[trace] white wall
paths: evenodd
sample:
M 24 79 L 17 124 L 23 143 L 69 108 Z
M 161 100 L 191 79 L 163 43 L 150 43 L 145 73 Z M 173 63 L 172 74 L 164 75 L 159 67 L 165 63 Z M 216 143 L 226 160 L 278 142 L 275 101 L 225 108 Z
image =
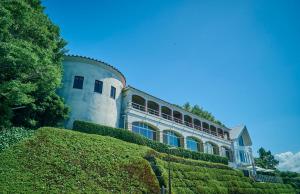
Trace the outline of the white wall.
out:
M 67 128 L 72 128 L 74 120 L 83 120 L 118 128 L 121 109 L 122 95 L 121 95 L 125 80 L 113 69 L 107 65 L 100 62 L 93 61 L 88 59 L 84 59 L 76 57 L 66 57 L 63 62 L 64 70 L 63 82 L 62 88 L 58 90 L 58 94 L 64 98 L 67 105 L 69 105 L 71 109 L 70 117 L 65 124 Z M 84 76 L 83 89 L 73 89 L 74 76 Z M 102 94 L 94 92 L 94 86 L 95 80 L 103 81 L 103 89 Z M 116 88 L 116 99 L 112 99 L 110 96 L 111 85 Z

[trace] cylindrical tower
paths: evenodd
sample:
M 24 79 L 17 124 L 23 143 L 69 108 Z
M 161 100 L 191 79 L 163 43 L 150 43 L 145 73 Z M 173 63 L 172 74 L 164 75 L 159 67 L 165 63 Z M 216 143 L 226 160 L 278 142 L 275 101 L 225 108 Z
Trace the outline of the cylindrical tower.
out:
M 123 74 L 115 68 L 108 64 L 94 59 L 80 56 L 69 55 L 64 57 L 63 64 L 63 72 L 62 88 L 58 89 L 58 94 L 65 99 L 65 102 L 71 109 L 68 119 L 64 125 L 68 128 L 72 128 L 74 120 L 81 120 L 88 121 L 113 127 L 119 127 L 120 114 L 122 101 L 122 90 L 126 85 L 126 80 Z

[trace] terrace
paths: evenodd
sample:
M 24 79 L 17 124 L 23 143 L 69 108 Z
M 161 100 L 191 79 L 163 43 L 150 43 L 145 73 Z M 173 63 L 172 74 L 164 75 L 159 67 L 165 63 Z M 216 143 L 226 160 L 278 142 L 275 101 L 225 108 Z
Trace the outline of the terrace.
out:
M 159 103 L 149 100 L 147 100 L 144 98 L 138 95 L 132 95 L 131 101 L 129 102 L 128 107 L 143 112 L 147 114 L 167 120 L 191 129 L 194 130 L 201 131 L 212 136 L 225 140 L 231 140 L 229 134 L 229 132 L 221 128 L 223 127 L 216 124 L 213 124 L 195 115 L 196 116 L 191 116 L 192 114 L 181 113 L 185 111 L 181 111 L 177 109 L 179 108 L 169 107 L 164 105 L 160 105 Z

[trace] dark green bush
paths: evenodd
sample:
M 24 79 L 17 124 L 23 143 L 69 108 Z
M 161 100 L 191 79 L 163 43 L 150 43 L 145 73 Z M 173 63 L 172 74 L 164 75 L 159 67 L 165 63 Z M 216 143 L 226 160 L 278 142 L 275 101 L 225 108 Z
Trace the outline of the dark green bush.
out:
M 198 165 L 201 163 L 206 163 L 202 161 L 196 161 L 195 160 L 195 164 L 190 163 L 190 164 L 181 161 L 169 160 L 165 160 L 165 158 L 161 158 L 153 156 L 152 160 L 155 160 L 156 164 L 160 166 L 161 173 L 165 183 L 168 182 L 168 170 L 169 166 L 168 162 L 170 161 L 171 173 L 172 181 L 171 181 L 173 193 L 180 193 L 184 192 L 188 193 L 215 194 L 215 193 L 222 194 L 286 194 L 295 194 L 295 190 L 289 185 L 282 184 L 276 183 L 259 183 L 255 182 L 237 171 L 232 169 L 212 168 L 208 167 L 204 165 Z M 147 156 L 150 157 L 148 152 Z
M 25 138 L 30 137 L 34 132 L 35 131 L 25 129 L 25 128 L 16 127 L 12 127 L 12 128 L 5 129 L 2 131 L 0 131 L 0 152 L 14 144 L 20 141 Z
M 204 153 L 196 152 L 188 150 L 181 148 L 172 149 L 170 150 L 168 145 L 158 142 L 150 140 L 140 135 L 127 130 L 116 128 L 109 127 L 101 125 L 83 121 L 75 121 L 73 125 L 74 130 L 92 134 L 97 134 L 105 136 L 109 136 L 125 141 L 133 143 L 140 145 L 144 145 L 149 147 L 159 152 L 165 153 L 169 153 L 172 155 L 198 160 L 208 161 L 217 163 L 228 164 L 228 159 L 224 157 Z

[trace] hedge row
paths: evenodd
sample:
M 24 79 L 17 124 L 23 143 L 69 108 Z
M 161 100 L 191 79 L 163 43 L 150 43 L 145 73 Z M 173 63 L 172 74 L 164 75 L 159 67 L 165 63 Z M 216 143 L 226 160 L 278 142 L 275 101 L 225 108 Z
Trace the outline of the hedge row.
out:
M 172 193 L 198 193 L 213 194 L 217 193 L 222 194 L 295 194 L 295 190 L 290 185 L 274 183 L 257 183 L 250 179 L 244 176 L 240 173 L 236 173 L 235 170 L 229 170 L 214 168 L 208 168 L 204 166 L 196 166 L 184 164 L 183 163 L 171 162 L 170 166 L 171 170 Z M 161 179 L 160 182 L 167 186 L 166 184 L 168 181 L 168 170 L 169 166 L 167 161 L 156 158 L 152 159 L 152 163 L 156 163 L 156 175 L 160 175 Z
M 77 131 L 93 134 L 97 134 L 105 136 L 110 136 L 124 141 L 141 145 L 147 146 L 159 152 L 165 153 L 169 153 L 173 155 L 196 160 L 200 160 L 212 162 L 217 163 L 228 164 L 228 159 L 225 157 L 192 151 L 181 148 L 171 149 L 168 145 L 158 142 L 150 140 L 140 135 L 127 130 L 105 126 L 88 122 L 82 121 L 75 121 L 73 125 L 73 129 Z
M 152 160 L 152 158 L 157 158 L 161 159 L 165 161 L 169 161 L 170 160 L 172 162 L 184 164 L 194 166 L 199 166 L 209 168 L 223 169 L 232 171 L 232 168 L 231 168 L 227 165 L 219 163 L 214 163 L 205 161 L 188 159 L 189 158 L 184 158 L 170 155 L 170 156 L 164 153 L 159 153 L 152 150 L 151 150 L 146 154 L 145 158 L 149 160 Z M 235 171 L 238 172 L 240 174 L 242 174 L 243 173 L 239 171 Z

